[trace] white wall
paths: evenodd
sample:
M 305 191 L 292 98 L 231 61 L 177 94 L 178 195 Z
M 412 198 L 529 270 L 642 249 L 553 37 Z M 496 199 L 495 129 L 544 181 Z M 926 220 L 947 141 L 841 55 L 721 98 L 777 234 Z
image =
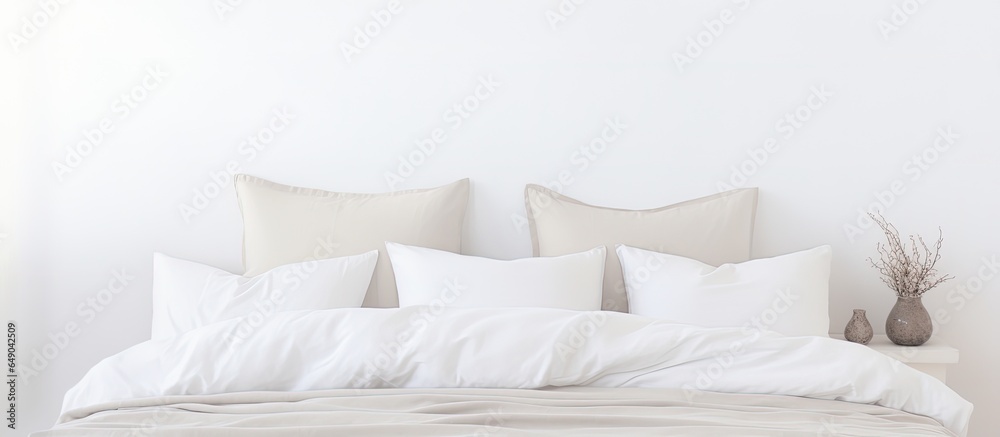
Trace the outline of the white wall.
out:
M 843 228 L 897 180 L 903 192 L 893 198 L 885 214 L 904 231 L 933 236 L 939 224 L 946 234 L 941 269 L 958 278 L 924 297 L 928 308 L 950 318 L 934 335 L 961 349 L 961 363 L 951 369 L 950 384 L 976 405 L 972 435 L 985 436 L 1000 426 L 998 322 L 1000 281 L 987 282 L 969 300 L 951 290 L 977 278 L 983 259 L 998 256 L 999 147 L 1000 3 L 990 1 L 926 2 L 885 38 L 878 21 L 891 22 L 902 0 L 831 2 L 774 1 L 589 1 L 578 6 L 553 28 L 546 14 L 559 8 L 557 0 L 408 2 L 349 64 L 341 49 L 386 1 L 331 2 L 245 1 L 219 16 L 223 2 L 69 2 L 28 39 L 9 42 L 43 6 L 24 0 L 0 5 L 0 27 L 9 43 L 0 50 L 1 244 L 4 318 L 19 322 L 21 360 L 28 361 L 70 322 L 80 330 L 37 377 L 20 387 L 19 434 L 49 426 L 57 416 L 62 394 L 99 360 L 149 337 L 151 253 L 158 250 L 240 272 L 241 220 L 230 184 L 188 223 L 178 209 L 233 160 L 246 172 L 285 183 L 348 191 L 388 191 L 384 176 L 438 127 L 448 138 L 398 188 L 429 187 L 470 176 L 474 186 L 467 224 L 466 253 L 502 258 L 529 257 L 529 237 L 512 216 L 523 214 L 522 186 L 570 177 L 562 192 L 588 202 L 619 207 L 652 207 L 712 193 L 770 137 L 781 147 L 743 183 L 762 188 L 754 256 L 768 256 L 827 243 L 836 248 L 831 298 L 832 331 L 840 332 L 854 308 L 865 308 L 878 332 L 895 299 L 865 262 L 881 235 L 872 229 L 850 241 Z M 268 126 L 276 108 L 296 116 L 254 159 L 240 152 L 241 141 Z M 112 129 L 71 172 L 57 176 L 52 167 L 103 120 Z M 727 9 L 734 18 L 681 72 L 673 57 Z M 627 125 L 623 135 L 583 169 L 577 150 L 599 135 L 609 117 Z M 481 76 L 501 84 L 457 129 L 448 109 L 474 93 Z M 135 278 L 99 312 L 77 309 L 102 291 L 119 268 Z M 930 150 L 938 129 L 950 127 L 960 137 L 917 176 L 912 158 Z M 814 87 L 832 94 L 793 131 L 777 121 L 807 103 Z M 120 95 L 132 92 L 147 97 L 126 113 Z M 148 92 L 139 88 L 150 67 L 166 73 L 161 82 L 147 78 Z

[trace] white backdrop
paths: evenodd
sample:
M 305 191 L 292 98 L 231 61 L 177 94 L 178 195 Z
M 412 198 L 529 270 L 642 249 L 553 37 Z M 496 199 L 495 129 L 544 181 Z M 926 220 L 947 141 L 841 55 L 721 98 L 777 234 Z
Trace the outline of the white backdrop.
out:
M 985 437 L 1000 426 L 998 281 L 992 281 L 1000 244 L 996 228 L 999 149 L 1000 3 L 984 0 L 957 2 L 878 1 L 820 2 L 784 1 L 507 1 L 335 2 L 215 0 L 211 2 L 69 2 L 24 0 L 0 5 L 0 26 L 8 43 L 0 51 L 0 179 L 0 244 L 3 318 L 18 323 L 20 360 L 39 370 L 19 386 L 17 435 L 49 426 L 57 416 L 63 393 L 100 359 L 150 337 L 151 252 L 160 251 L 240 272 L 241 221 L 227 172 L 242 171 L 284 183 L 344 191 L 372 192 L 434 186 L 470 176 L 474 188 L 466 226 L 465 253 L 508 259 L 531 255 L 522 199 L 525 183 L 543 183 L 589 203 L 628 208 L 653 207 L 713 193 L 726 186 L 761 187 L 754 256 L 769 256 L 829 243 L 835 248 L 831 298 L 832 331 L 841 332 L 854 308 L 865 308 L 878 333 L 895 299 L 866 262 L 881 234 L 858 223 L 859 211 L 876 203 L 901 230 L 933 237 L 940 224 L 946 236 L 940 269 L 957 277 L 923 298 L 939 321 L 935 335 L 960 349 L 962 362 L 951 369 L 949 384 L 977 405 L 972 435 Z

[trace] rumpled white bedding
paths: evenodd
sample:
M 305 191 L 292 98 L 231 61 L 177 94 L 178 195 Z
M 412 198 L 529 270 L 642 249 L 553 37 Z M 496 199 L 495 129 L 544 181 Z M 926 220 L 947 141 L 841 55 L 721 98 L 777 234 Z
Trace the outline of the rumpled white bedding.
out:
M 692 404 L 713 392 L 786 395 L 878 405 L 932 418 L 957 435 L 964 437 L 973 406 L 942 383 L 862 345 L 818 337 L 790 337 L 750 330 L 724 328 L 706 329 L 613 312 L 583 312 L 549 309 L 443 309 L 439 307 L 413 307 L 398 309 L 342 309 L 284 312 L 233 319 L 196 329 L 174 339 L 144 342 L 97 363 L 66 395 L 59 423 L 67 424 L 135 399 L 261 391 L 286 392 L 351 388 L 534 388 L 559 386 L 675 388 Z

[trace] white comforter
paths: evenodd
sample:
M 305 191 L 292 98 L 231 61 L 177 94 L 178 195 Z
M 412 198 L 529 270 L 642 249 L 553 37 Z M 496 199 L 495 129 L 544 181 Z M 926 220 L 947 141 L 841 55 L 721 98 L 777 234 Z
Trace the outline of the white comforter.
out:
M 98 363 L 65 397 L 60 423 L 88 416 L 105 404 L 131 399 L 177 395 L 203 395 L 251 391 L 296 391 L 347 388 L 401 387 L 534 388 L 560 386 L 679 388 L 692 403 L 705 391 L 786 395 L 880 405 L 932 418 L 963 437 L 973 406 L 939 381 L 859 345 L 839 340 L 810 337 L 790 337 L 738 329 L 705 329 L 612 312 L 581 312 L 547 309 L 448 309 L 412 307 L 400 309 L 347 309 L 287 312 L 229 320 L 200 328 L 174 339 L 144 342 Z

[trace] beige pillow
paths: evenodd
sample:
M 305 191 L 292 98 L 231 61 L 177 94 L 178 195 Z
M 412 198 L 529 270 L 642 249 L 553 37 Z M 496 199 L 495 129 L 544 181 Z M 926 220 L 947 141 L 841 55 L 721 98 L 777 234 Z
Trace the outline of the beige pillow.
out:
M 243 252 L 245 276 L 255 276 L 280 265 L 311 260 L 359 254 L 377 249 L 379 253 L 374 275 L 364 301 L 365 307 L 397 307 L 398 299 L 391 265 L 383 242 L 390 241 L 454 252 L 461 252 L 462 231 L 469 193 L 469 179 L 464 179 L 441 187 L 374 194 L 341 193 L 283 185 L 241 173 L 234 178 L 244 223 Z
M 602 244 L 606 246 L 608 257 L 605 268 L 602 309 L 627 312 L 627 299 L 621 265 L 614 247 L 619 244 L 691 258 L 713 266 L 748 261 L 750 257 L 758 190 L 754 188 L 738 189 L 659 208 L 646 210 L 630 210 L 593 206 L 565 196 L 533 183 L 525 188 L 525 200 L 534 256 L 557 256 L 584 251 Z

